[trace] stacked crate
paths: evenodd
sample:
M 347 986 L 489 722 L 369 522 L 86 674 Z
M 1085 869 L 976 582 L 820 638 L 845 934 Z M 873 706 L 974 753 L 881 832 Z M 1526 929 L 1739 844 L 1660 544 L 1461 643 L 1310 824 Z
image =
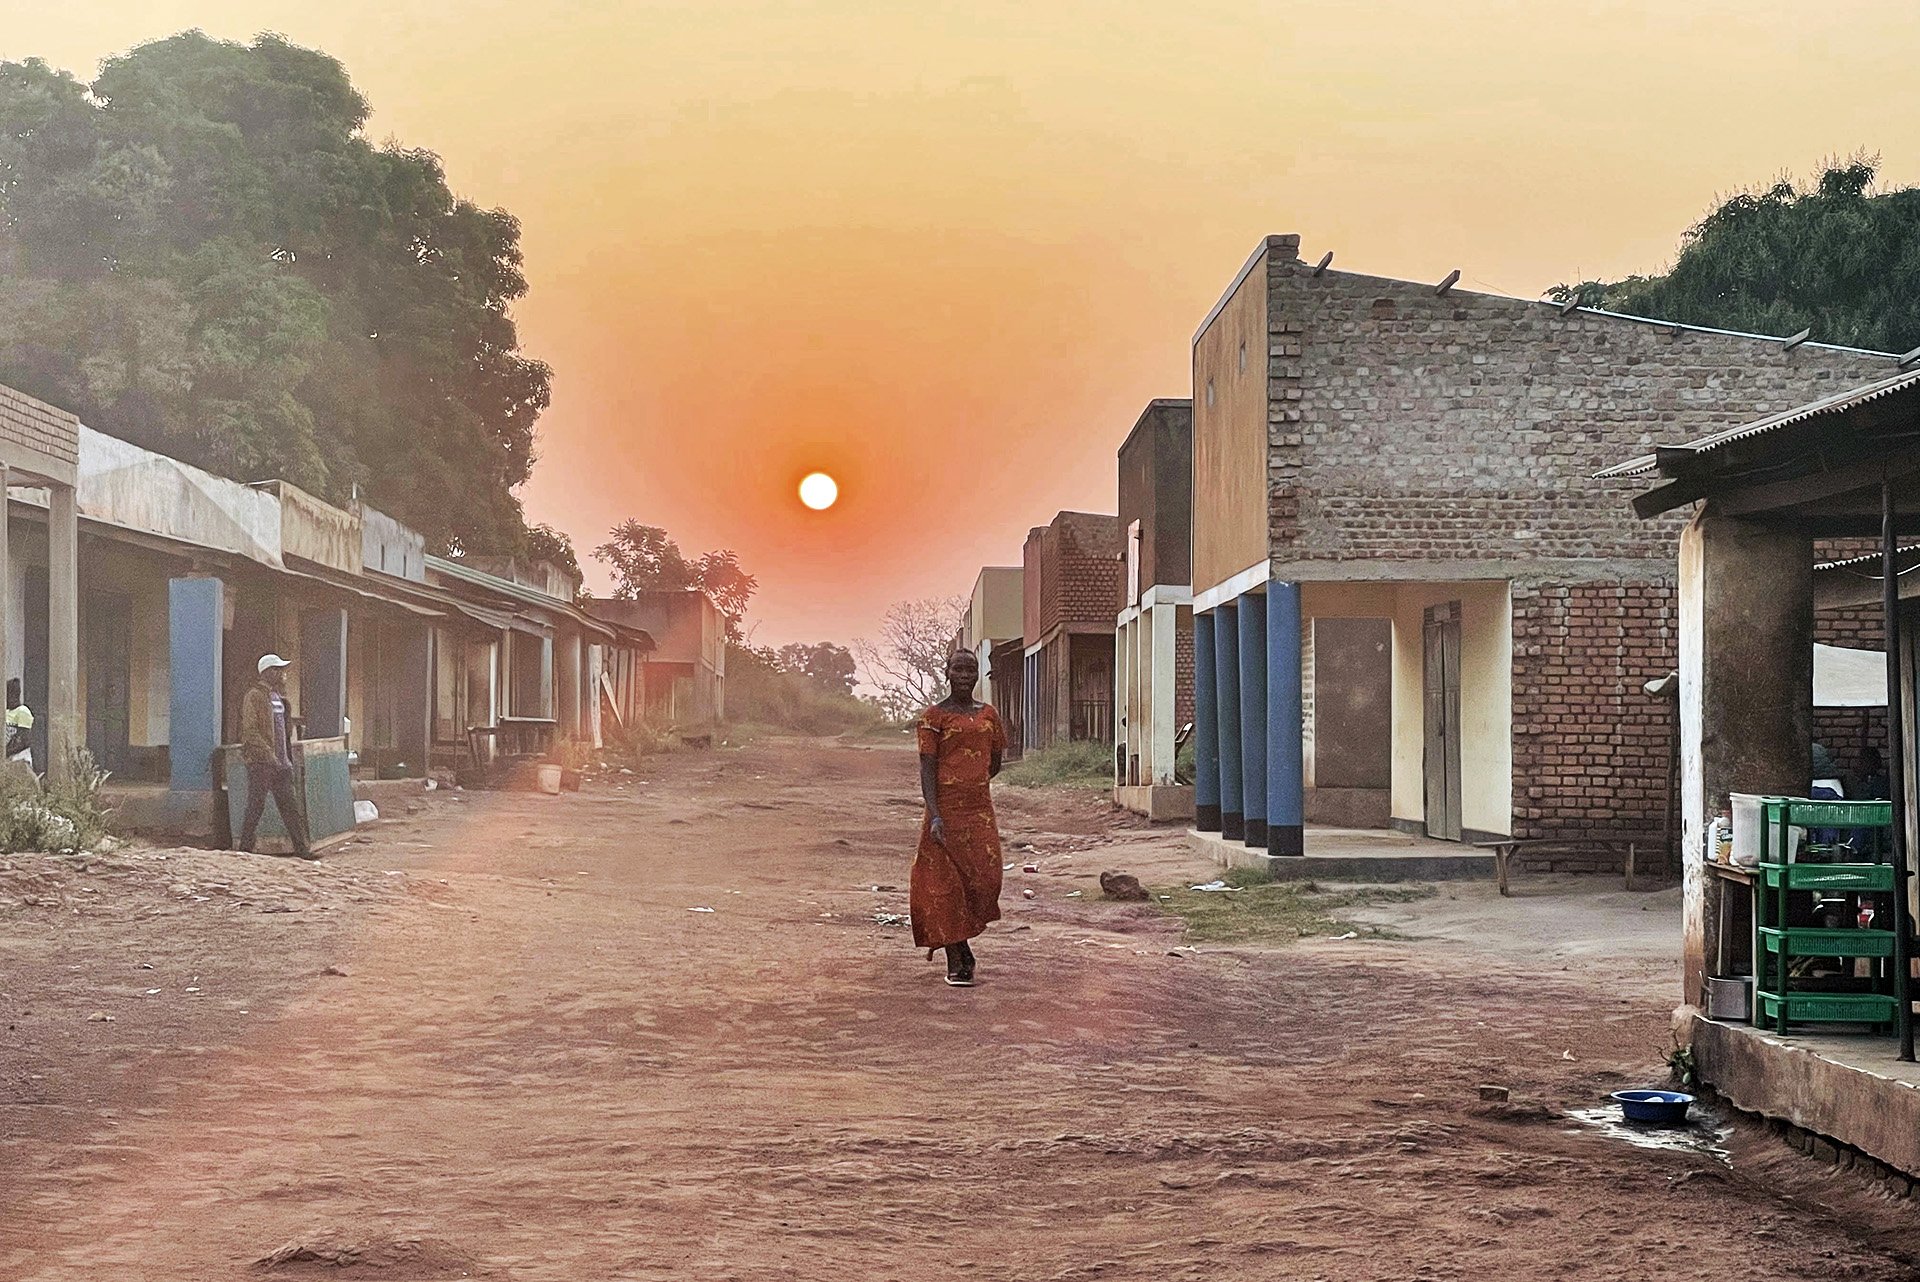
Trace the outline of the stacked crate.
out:
M 1897 1015 L 1892 962 L 1895 955 L 1894 870 L 1887 860 L 1892 822 L 1891 803 L 1765 798 L 1762 807 L 1762 859 L 1754 871 L 1754 1023 L 1785 1033 L 1795 1023 L 1891 1024 Z M 1875 926 L 1793 925 L 1797 907 L 1836 893 L 1873 906 Z M 1854 972 L 1856 959 L 1866 959 L 1866 974 L 1846 974 L 1818 979 L 1793 975 L 1795 959 L 1841 959 Z M 1817 843 L 1814 837 L 1834 829 L 1854 834 L 1849 844 Z M 1805 830 L 1808 843 L 1804 858 L 1791 845 L 1799 838 L 1795 830 Z M 1837 856 L 1847 862 L 1824 862 Z

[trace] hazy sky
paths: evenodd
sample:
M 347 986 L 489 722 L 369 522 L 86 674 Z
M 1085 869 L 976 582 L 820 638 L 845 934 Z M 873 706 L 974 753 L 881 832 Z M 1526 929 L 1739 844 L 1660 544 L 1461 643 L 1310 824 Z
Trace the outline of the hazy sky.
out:
M 1920 27 L 1910 0 L 1809 3 L 1457 1 L 1443 3 L 981 0 L 612 3 L 505 0 L 92 0 L 71 6 L 0 0 L 0 57 L 39 56 L 90 79 L 100 57 L 190 26 L 240 40 L 267 29 L 338 56 L 374 106 L 372 133 L 439 151 L 457 191 L 520 216 L 532 292 L 517 311 L 525 346 L 557 370 L 527 507 L 588 549 L 627 515 L 668 527 L 689 552 L 731 545 L 761 580 L 760 641 L 855 637 L 895 598 L 964 593 L 982 563 L 1017 563 L 1025 531 L 1062 507 L 1112 511 L 1115 449 L 1146 399 L 1187 393 L 1191 332 L 1263 234 L 1290 231 L 1350 269 L 1436 280 L 1458 266 L 1465 286 L 1532 296 L 1559 280 L 1658 269 L 1715 195 L 1862 148 L 1884 154 L 1888 181 L 1920 181 Z M 793 486 L 816 467 L 840 478 L 842 502 L 826 515 L 802 509 Z

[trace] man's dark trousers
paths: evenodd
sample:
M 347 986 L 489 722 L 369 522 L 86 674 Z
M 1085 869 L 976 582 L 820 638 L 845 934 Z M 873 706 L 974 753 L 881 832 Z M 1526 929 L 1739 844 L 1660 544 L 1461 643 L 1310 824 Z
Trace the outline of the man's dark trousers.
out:
M 295 789 L 293 768 L 272 762 L 247 762 L 246 767 L 248 782 L 248 797 L 239 844 L 241 851 L 252 852 L 255 846 L 258 826 L 269 794 L 273 797 L 283 825 L 292 841 L 296 853 L 304 855 L 310 851 L 304 813 Z

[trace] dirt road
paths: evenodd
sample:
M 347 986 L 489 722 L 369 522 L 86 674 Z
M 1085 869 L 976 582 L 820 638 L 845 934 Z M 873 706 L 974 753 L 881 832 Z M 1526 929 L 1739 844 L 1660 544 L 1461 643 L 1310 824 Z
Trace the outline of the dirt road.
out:
M 670 758 L 577 796 L 469 795 L 390 825 L 315 867 L 212 853 L 127 851 L 77 867 L 22 856 L 0 882 L 0 1279 L 456 1278 L 547 1279 L 1376 1279 L 1732 1277 L 1914 1277 L 1906 1207 L 1835 1215 L 1811 1199 L 1824 1194 L 1750 1139 L 1733 1157 L 1634 1149 L 1561 1115 L 1649 1074 L 1665 1044 L 1674 968 L 1659 957 L 1542 968 L 1514 950 L 1363 941 L 1169 955 L 1180 929 L 1151 906 L 1100 903 L 1093 876 L 1110 866 L 1165 884 L 1197 873 L 1170 836 L 1120 823 L 1091 797 L 1007 793 L 1001 811 L 1010 842 L 1033 842 L 1044 872 L 1010 879 L 1006 919 L 979 944 L 981 987 L 954 991 L 881 913 L 905 912 L 906 862 L 918 817 L 911 757 L 902 749 L 780 743 Z M 1479 1100 L 1486 1081 L 1512 1088 L 1507 1105 Z

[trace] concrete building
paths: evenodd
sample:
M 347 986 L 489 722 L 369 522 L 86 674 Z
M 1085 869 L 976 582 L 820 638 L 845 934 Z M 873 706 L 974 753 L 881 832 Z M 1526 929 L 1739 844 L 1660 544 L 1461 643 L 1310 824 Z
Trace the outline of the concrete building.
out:
M 484 670 L 485 660 L 475 647 L 489 648 L 496 675 L 491 684 L 493 720 L 481 724 L 498 750 L 513 755 L 540 754 L 558 743 L 602 747 L 609 674 L 620 674 L 627 685 L 619 719 L 628 720 L 639 712 L 632 672 L 652 651 L 651 638 L 640 627 L 598 617 L 577 603 L 581 581 L 577 573 L 548 562 L 523 563 L 499 558 L 464 557 L 457 560 L 427 557 L 428 579 L 437 589 L 470 607 L 487 610 L 491 631 L 469 639 L 462 665 L 469 673 L 464 702 L 478 713 L 475 678 Z M 451 675 L 443 671 L 439 680 L 446 685 Z M 486 759 L 478 744 L 473 755 Z
M 1021 728 L 1023 749 L 1033 751 L 1066 741 L 1112 742 L 1114 602 L 1119 598 L 1123 568 L 1121 535 L 1115 516 L 1062 511 L 1047 525 L 1031 529 L 1023 549 L 1023 659 Z
M 981 680 L 974 697 L 993 704 L 1000 713 L 1012 747 L 1019 745 L 1022 679 L 1024 666 L 1022 637 L 1024 604 L 1022 567 L 1015 566 L 982 567 L 971 590 L 955 647 L 974 653 L 980 664 Z
M 1116 802 L 1155 819 L 1193 818 L 1192 786 L 1176 778 L 1178 729 L 1194 719 L 1191 591 L 1192 402 L 1185 399 L 1159 399 L 1147 405 L 1118 452 L 1118 524 L 1124 540 L 1124 569 L 1115 634 L 1115 684 Z
M 1198 738 L 1197 826 L 1273 854 L 1300 853 L 1305 823 L 1379 823 L 1441 839 L 1554 835 L 1600 827 L 1658 828 L 1665 806 L 1671 715 L 1641 693 L 1644 680 L 1670 672 L 1675 658 L 1672 552 L 1679 522 L 1639 522 L 1588 476 L 1661 434 L 1699 435 L 1855 382 L 1886 367 L 1883 354 L 1694 328 L 1423 283 L 1352 274 L 1301 260 L 1297 236 L 1263 241 L 1194 336 L 1194 591 Z
M 645 631 L 654 647 L 646 660 L 646 717 L 684 729 L 706 729 L 726 720 L 726 618 L 704 593 L 689 591 L 645 591 L 633 600 L 595 599 L 586 607 L 597 619 Z
M 1911 1176 L 1920 1176 L 1920 1069 L 1913 1064 L 1911 934 L 1917 903 L 1911 871 L 1920 839 L 1916 726 L 1920 721 L 1920 556 L 1920 370 L 1899 371 L 1885 358 L 1876 380 L 1715 433 L 1696 436 L 1662 422 L 1653 426 L 1648 449 L 1601 474 L 1614 494 L 1623 483 L 1638 491 L 1633 508 L 1650 523 L 1668 524 L 1692 508 L 1678 548 L 1679 683 L 1684 871 L 1683 1004 L 1677 1022 L 1703 1079 L 1738 1106 L 1838 1142 Z M 1822 614 L 1879 615 L 1887 710 L 1882 730 L 1896 828 L 1894 893 L 1883 898 L 1880 927 L 1890 941 L 1896 1037 L 1862 1036 L 1847 1026 L 1801 1024 L 1787 1035 L 1763 1031 L 1742 1020 L 1707 1017 L 1707 980 L 1754 974 L 1750 872 L 1706 861 L 1706 826 L 1732 792 L 1805 797 L 1814 729 L 1815 646 Z M 1872 555 L 1816 568 L 1821 539 L 1877 543 Z
M 72 414 L 0 384 L 0 674 L 23 677 L 23 687 L 39 697 L 29 705 L 40 713 L 46 727 L 36 725 L 37 761 L 56 774 L 66 771 L 71 751 L 82 745 L 83 728 L 80 698 L 79 510 L 77 495 L 80 422 Z M 27 588 L 35 567 L 14 557 L 10 496 L 15 485 L 37 488 L 44 514 L 37 541 L 37 592 Z M 28 625 L 27 601 L 30 596 L 41 610 L 38 628 Z
M 260 654 L 276 651 L 296 663 L 290 695 L 317 834 L 350 822 L 352 783 L 482 765 L 513 746 L 499 735 L 514 637 L 546 634 L 581 643 L 596 680 L 611 661 L 631 668 L 646 639 L 585 617 L 565 594 L 530 593 L 460 566 L 437 573 L 419 534 L 363 504 L 337 508 L 282 482 L 245 486 L 87 428 L 68 417 L 74 456 L 67 487 L 25 484 L 45 477 L 13 471 L 8 507 L 3 643 L 34 711 L 58 709 L 59 601 L 50 587 L 73 561 L 77 623 L 68 736 L 114 774 L 115 801 L 127 827 L 183 835 L 215 834 L 232 801 L 240 702 Z M 60 761 L 60 717 L 41 716 L 34 756 L 42 770 Z M 64 493 L 72 498 L 75 553 L 66 559 L 48 532 L 63 520 Z M 588 746 L 597 742 L 597 725 L 579 717 L 567 737 Z M 552 670 L 540 643 L 537 676 Z M 552 749 L 551 731 L 536 746 Z

